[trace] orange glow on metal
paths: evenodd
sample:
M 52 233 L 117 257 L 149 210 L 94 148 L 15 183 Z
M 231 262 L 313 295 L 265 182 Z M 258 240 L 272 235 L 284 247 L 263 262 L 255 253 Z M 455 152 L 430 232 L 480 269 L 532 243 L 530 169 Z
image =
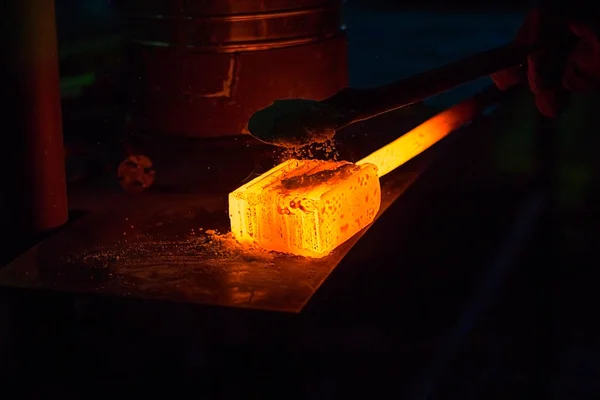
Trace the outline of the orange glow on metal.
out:
M 394 141 L 367 156 L 356 163 L 357 165 L 370 164 L 377 166 L 378 176 L 382 177 L 410 160 L 429 148 L 436 143 L 461 126 L 466 122 L 471 120 L 480 110 L 478 103 L 474 100 L 468 100 L 452 107 L 436 115 Z
M 257 244 L 264 249 L 317 258 L 325 256 L 373 221 L 380 207 L 381 193 L 376 167 L 369 164 L 357 165 L 346 162 L 334 162 L 314 160 L 288 160 L 229 194 L 229 208 L 232 234 L 240 243 Z
M 373 221 L 380 208 L 381 190 L 378 179 L 424 151 L 474 117 L 481 109 L 475 100 L 468 100 L 440 113 L 397 139 L 354 164 L 347 162 L 334 162 L 314 160 L 289 160 L 279 165 L 229 194 L 229 209 L 232 233 L 239 242 L 257 245 L 265 249 L 302 256 L 318 258 L 325 256 Z

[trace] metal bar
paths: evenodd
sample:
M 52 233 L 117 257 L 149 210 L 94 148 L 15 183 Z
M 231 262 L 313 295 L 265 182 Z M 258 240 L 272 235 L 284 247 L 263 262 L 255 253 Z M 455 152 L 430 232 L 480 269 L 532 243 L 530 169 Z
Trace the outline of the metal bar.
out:
M 5 70 L 4 105 L 5 115 L 2 122 L 10 129 L 3 129 L 6 142 L 11 146 L 5 149 L 4 160 L 7 164 L 4 170 L 9 182 L 4 182 L 3 205 L 8 212 L 7 217 L 9 230 L 14 237 L 28 238 L 63 225 L 68 218 L 59 85 L 58 54 L 54 0 L 20 0 L 6 2 L 2 26 L 4 54 L 2 66 Z
M 508 93 L 499 91 L 493 84 L 473 96 L 439 113 L 403 135 L 397 139 L 356 162 L 357 165 L 370 163 L 376 165 L 378 169 L 378 174 L 380 178 L 426 150 L 465 124 L 471 121 L 483 111 L 503 98 Z

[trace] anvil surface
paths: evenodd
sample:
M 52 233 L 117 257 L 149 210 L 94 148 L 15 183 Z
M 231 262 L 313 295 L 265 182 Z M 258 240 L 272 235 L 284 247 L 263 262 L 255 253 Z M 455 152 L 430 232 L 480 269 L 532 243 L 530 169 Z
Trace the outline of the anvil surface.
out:
M 40 288 L 76 292 L 85 292 L 158 299 L 289 312 L 299 312 L 327 277 L 364 233 L 360 232 L 329 255 L 319 260 L 274 253 L 246 251 L 231 245 L 233 241 L 206 234 L 206 230 L 229 231 L 226 197 L 205 197 L 198 195 L 151 194 L 121 203 L 119 208 L 93 213 L 72 226 L 43 242 L 2 270 L 0 276 L 0 285 L 30 288 Z M 400 171 L 382 182 L 382 204 L 378 219 L 420 174 L 415 165 L 407 171 Z

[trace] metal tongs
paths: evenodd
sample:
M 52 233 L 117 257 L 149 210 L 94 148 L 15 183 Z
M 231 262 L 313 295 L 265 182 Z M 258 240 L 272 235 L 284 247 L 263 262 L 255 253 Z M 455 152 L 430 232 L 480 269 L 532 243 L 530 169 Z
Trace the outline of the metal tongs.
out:
M 250 118 L 248 126 L 251 135 L 264 142 L 284 147 L 297 147 L 331 137 L 339 130 L 350 125 L 421 101 L 466 83 L 507 68 L 523 65 L 526 61 L 528 55 L 537 50 L 540 46 L 523 46 L 511 44 L 490 50 L 418 75 L 379 87 L 363 89 L 344 88 L 333 96 L 321 101 L 298 99 L 277 100 L 271 105 L 258 111 Z

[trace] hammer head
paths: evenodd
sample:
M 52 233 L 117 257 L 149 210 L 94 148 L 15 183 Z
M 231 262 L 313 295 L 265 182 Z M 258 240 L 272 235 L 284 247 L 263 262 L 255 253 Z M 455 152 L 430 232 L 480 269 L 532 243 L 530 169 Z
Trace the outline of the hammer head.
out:
M 248 127 L 250 134 L 263 142 L 282 147 L 299 147 L 314 143 L 321 143 L 333 138 L 345 116 L 327 103 L 304 99 L 287 99 L 283 100 L 277 100 L 271 105 L 256 112 L 249 120 Z

